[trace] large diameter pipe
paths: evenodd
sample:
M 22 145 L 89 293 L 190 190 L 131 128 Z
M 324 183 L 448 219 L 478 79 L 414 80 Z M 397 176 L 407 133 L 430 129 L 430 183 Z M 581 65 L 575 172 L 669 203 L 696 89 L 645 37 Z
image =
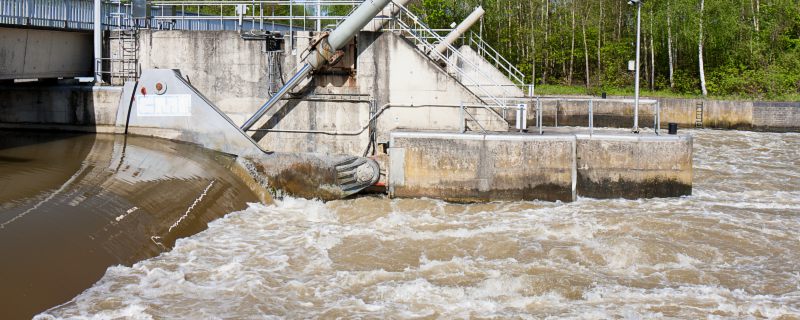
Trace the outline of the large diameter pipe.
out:
M 257 111 L 254 115 L 243 124 L 242 129 L 243 131 L 247 131 L 266 113 L 269 108 L 275 104 L 287 93 L 292 89 L 303 79 L 310 73 L 313 68 L 309 63 L 305 63 L 301 69 L 277 92 L 265 103 Z
M 327 40 L 331 47 L 336 50 L 340 49 L 343 46 L 358 32 L 374 18 L 391 0 L 366 0 L 345 20 L 334 30 L 332 31 Z
M 374 32 L 380 31 L 386 23 L 400 11 L 401 7 L 406 5 L 410 0 L 395 0 L 392 5 L 387 6 L 377 14 L 376 19 L 372 20 L 363 30 L 365 31 Z
M 391 0 L 366 0 L 326 38 L 322 39 L 315 49 L 303 62 L 304 64 L 298 72 L 277 92 L 264 104 L 258 109 L 252 117 L 245 122 L 241 128 L 243 131 L 247 131 L 274 105 L 287 93 L 300 83 L 312 70 L 316 70 L 327 62 L 326 57 L 342 47 L 358 32 L 380 12 Z
M 449 46 L 450 46 L 460 37 L 473 25 L 478 22 L 485 12 L 481 6 L 478 6 L 472 13 L 453 30 L 435 47 L 435 51 L 441 54 L 444 54 Z

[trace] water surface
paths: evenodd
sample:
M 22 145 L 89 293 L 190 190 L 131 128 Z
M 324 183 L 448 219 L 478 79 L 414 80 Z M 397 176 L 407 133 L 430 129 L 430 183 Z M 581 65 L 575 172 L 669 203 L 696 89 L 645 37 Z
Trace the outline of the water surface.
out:
M 158 139 L 106 135 L 0 131 L 0 280 L 0 319 L 28 318 L 50 307 L 66 302 L 96 282 L 110 265 L 129 265 L 169 249 L 177 238 L 188 236 L 203 230 L 208 222 L 231 211 L 243 209 L 248 201 L 256 201 L 255 196 L 228 169 L 235 161 L 232 157 L 191 146 Z
M 797 319 L 800 315 L 800 144 L 800 135 L 722 131 L 691 131 L 695 136 L 695 182 L 692 197 L 638 200 L 605 200 L 581 199 L 573 203 L 518 202 L 460 205 L 435 200 L 370 197 L 324 203 L 316 201 L 287 198 L 271 206 L 256 204 L 211 223 L 207 231 L 177 241 L 174 250 L 131 266 L 112 266 L 100 281 L 70 302 L 48 311 L 42 318 L 80 316 L 202 319 L 207 318 L 334 318 L 465 318 L 469 317 L 532 318 L 766 318 Z

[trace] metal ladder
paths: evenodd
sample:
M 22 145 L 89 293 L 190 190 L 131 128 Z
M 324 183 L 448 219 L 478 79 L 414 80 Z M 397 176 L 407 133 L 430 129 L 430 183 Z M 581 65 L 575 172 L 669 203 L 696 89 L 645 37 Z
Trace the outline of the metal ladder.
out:
M 502 85 L 496 82 L 477 65 L 468 59 L 455 47 L 448 45 L 443 55 L 434 49 L 444 38 L 423 23 L 420 18 L 415 15 L 405 7 L 395 3 L 391 3 L 401 9 L 391 22 L 392 27 L 384 30 L 398 32 L 413 43 L 416 47 L 420 51 L 427 57 L 438 64 L 443 63 L 447 66 L 443 69 L 460 82 L 470 91 L 480 98 L 486 104 L 485 108 L 489 109 L 499 117 L 503 117 L 495 110 L 490 108 L 489 105 L 506 107 L 505 97 L 499 97 L 486 90 L 491 87 L 500 89 L 507 98 L 512 94 Z M 476 71 L 476 75 L 469 75 L 457 61 L 461 61 L 465 65 L 469 66 Z
M 703 121 L 704 103 L 705 102 L 701 101 L 696 104 L 696 113 L 695 124 L 695 128 L 703 128 Z

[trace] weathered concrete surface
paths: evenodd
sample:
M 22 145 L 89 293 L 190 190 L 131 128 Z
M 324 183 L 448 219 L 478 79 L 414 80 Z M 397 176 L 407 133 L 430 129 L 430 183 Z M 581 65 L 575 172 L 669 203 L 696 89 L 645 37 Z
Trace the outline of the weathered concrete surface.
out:
M 755 130 L 776 131 L 800 131 L 800 102 L 755 102 L 753 105 L 753 120 L 752 125 Z
M 515 134 L 452 134 L 417 132 L 393 132 L 389 152 L 388 189 L 391 197 L 430 197 L 460 202 L 503 200 L 550 200 L 573 201 L 577 195 L 595 198 L 633 198 L 672 197 L 692 194 L 692 140 L 690 136 L 659 136 L 625 134 L 617 132 L 590 134 L 562 132 L 549 135 Z
M 0 27 L 0 80 L 8 79 L 47 78 L 93 76 L 93 41 L 91 32 L 74 32 Z
M 268 61 L 263 41 L 244 41 L 236 31 L 202 31 L 156 30 L 140 30 L 138 43 L 140 49 L 139 64 L 141 69 L 178 69 L 187 80 L 238 124 L 243 123 L 249 115 L 269 97 L 267 84 L 268 70 Z
M 347 46 L 342 62 L 315 75 L 292 94 L 295 98 L 284 100 L 271 110 L 253 127 L 260 131 L 250 132 L 263 149 L 274 151 L 335 153 L 361 155 L 370 143 L 369 131 L 366 127 L 371 117 L 369 100 L 375 105 L 388 107 L 376 118 L 377 141 L 388 141 L 389 132 L 396 129 L 457 131 L 461 126 L 458 107 L 461 103 L 472 104 L 479 102 L 478 98 L 440 67 L 421 54 L 406 40 L 392 33 L 361 32 L 355 41 Z M 142 68 L 179 68 L 184 77 L 239 126 L 268 98 L 268 60 L 259 41 L 243 41 L 237 32 L 143 31 L 139 40 Z M 308 46 L 312 33 L 298 32 L 293 48 L 289 48 L 282 54 L 284 78 L 288 78 L 300 59 L 300 55 Z M 469 109 L 471 113 L 489 130 L 505 131 L 508 125 L 490 109 Z M 332 101 L 331 95 L 356 95 L 360 101 Z M 479 130 L 475 123 L 466 121 L 472 130 Z
M 577 134 L 577 195 L 595 198 L 633 198 L 671 197 L 692 194 L 692 137 L 687 135 L 645 136 L 623 135 L 597 135 Z
M 98 132 L 113 132 L 118 104 L 121 94 L 121 87 L 102 87 L 87 85 L 61 85 L 36 82 L 7 85 L 0 87 L 0 127 L 13 128 L 29 128 Z
M 570 201 L 575 199 L 573 178 L 575 141 L 575 136 L 549 136 L 505 134 L 501 135 L 455 134 L 413 132 L 395 132 L 391 134 L 389 174 L 389 194 L 394 197 L 430 197 L 459 202 L 506 200 L 532 200 L 536 199 Z

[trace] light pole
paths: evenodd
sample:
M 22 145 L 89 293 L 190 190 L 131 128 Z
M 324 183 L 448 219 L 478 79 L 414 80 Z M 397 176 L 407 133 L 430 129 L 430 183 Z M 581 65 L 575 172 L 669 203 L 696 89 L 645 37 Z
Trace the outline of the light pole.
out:
M 640 72 L 640 35 L 641 27 L 640 29 L 641 15 L 641 4 L 642 0 L 628 0 L 628 5 L 637 5 L 637 19 L 636 46 L 635 69 L 635 79 L 634 120 L 633 133 L 639 133 L 638 121 L 639 101 Z

